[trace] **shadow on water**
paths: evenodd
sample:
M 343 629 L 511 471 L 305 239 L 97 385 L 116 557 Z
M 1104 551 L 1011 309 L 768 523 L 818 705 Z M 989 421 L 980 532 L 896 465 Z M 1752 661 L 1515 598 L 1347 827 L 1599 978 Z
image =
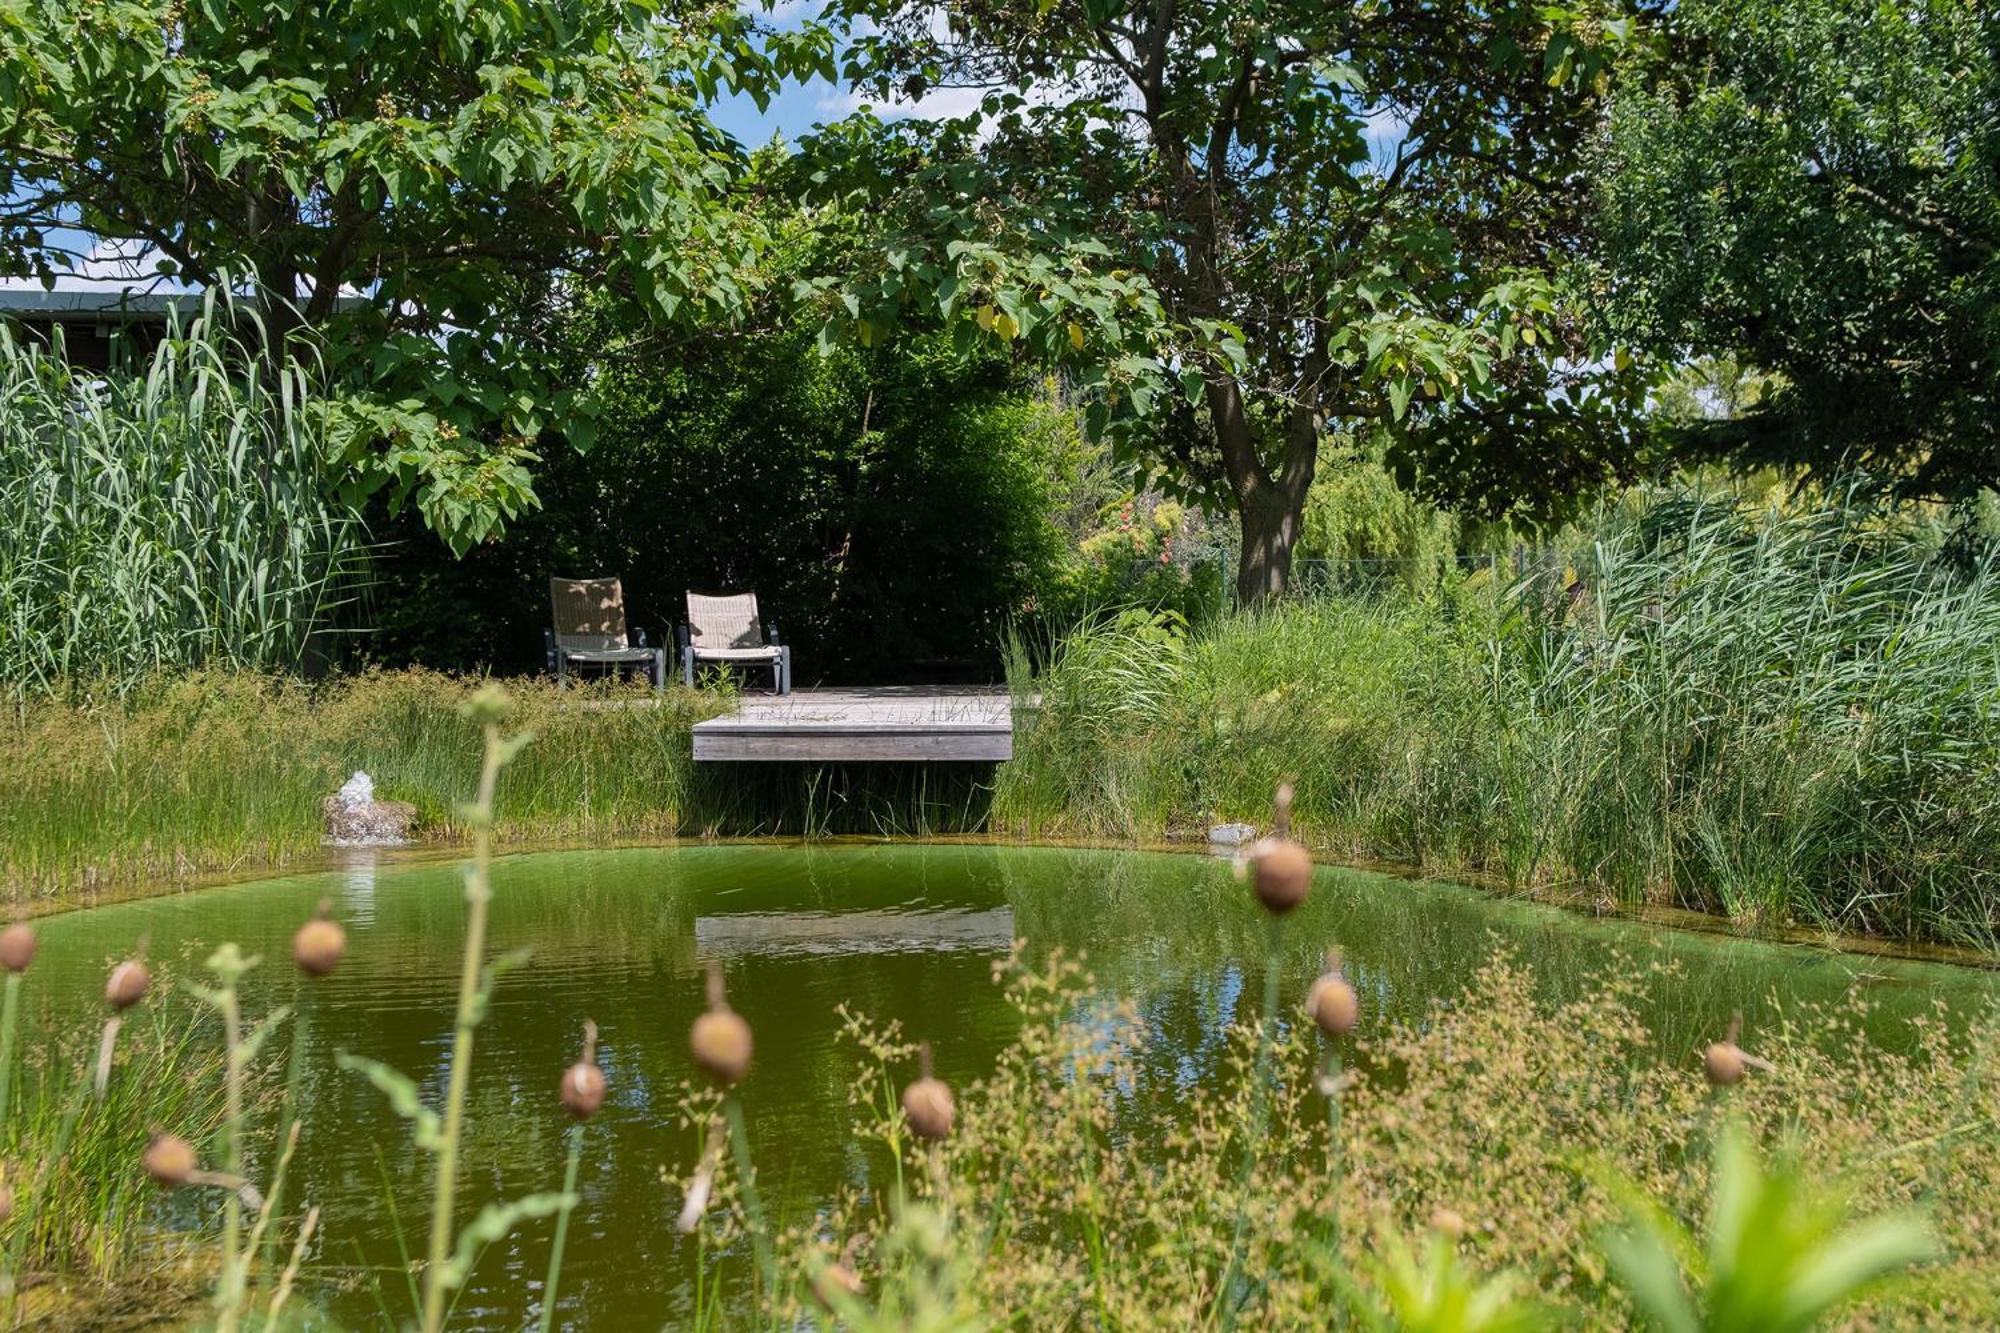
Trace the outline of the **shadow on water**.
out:
M 991 970 L 1017 937 L 1039 958 L 1053 948 L 1084 956 L 1103 990 L 1131 999 L 1157 1034 L 1138 1112 L 1153 1114 L 1220 1073 L 1223 1031 L 1262 990 L 1263 927 L 1226 863 L 1200 856 L 939 843 L 694 846 L 517 854 L 496 867 L 491 950 L 532 949 L 531 962 L 503 982 L 480 1039 L 471 1097 L 464 1209 L 554 1186 L 566 1128 L 553 1092 L 586 1015 L 599 1023 L 611 1099 L 597 1121 L 565 1270 L 564 1305 L 597 1327 L 655 1326 L 686 1311 L 694 1250 L 672 1227 L 698 1136 L 676 1116 L 679 1089 L 692 1075 L 684 1040 L 702 996 L 701 958 L 725 961 L 732 1000 L 754 1025 L 758 1053 L 744 1096 L 765 1188 L 792 1216 L 867 1177 L 868 1159 L 852 1142 L 854 1050 L 838 1039 L 841 1005 L 933 1042 L 944 1078 L 976 1080 L 1016 1030 Z M 219 940 L 282 960 L 290 933 L 324 895 L 351 929 L 348 961 L 313 992 L 301 1193 L 325 1211 L 311 1294 L 328 1322 L 373 1326 L 377 1277 L 398 1315 L 403 1266 L 383 1195 L 392 1191 L 407 1222 L 422 1213 L 427 1167 L 376 1092 L 333 1066 L 337 1049 L 387 1060 L 439 1096 L 445 1079 L 464 907 L 456 866 L 446 861 L 374 864 L 363 856 L 346 868 L 105 907 L 47 921 L 33 989 L 33 1040 L 95 1021 L 104 965 L 144 935 L 163 970 L 188 977 Z M 1862 986 L 1872 1039 L 1892 1047 L 1909 1041 L 1909 1019 L 1943 1000 L 1967 1011 L 2000 996 L 1995 974 L 1595 921 L 1449 886 L 1329 868 L 1288 931 L 1287 991 L 1302 992 L 1327 944 L 1339 944 L 1372 1019 L 1419 1017 L 1436 998 L 1455 996 L 1494 949 L 1512 949 L 1551 1001 L 1587 994 L 1607 970 L 1677 964 L 1677 975 L 1648 975 L 1643 1002 L 1661 1059 L 1685 1060 L 1740 1007 L 1754 1026 L 1777 1006 L 1834 1001 Z M 531 1319 L 548 1236 L 530 1226 L 489 1251 L 459 1305 L 464 1327 L 519 1328 Z M 294 974 L 272 963 L 251 977 L 250 1003 L 257 1012 L 293 998 Z
M 907 838 L 978 832 L 988 825 L 996 766 L 990 763 L 877 763 L 705 762 L 694 765 L 682 828 L 703 836 L 816 838 L 849 835 Z

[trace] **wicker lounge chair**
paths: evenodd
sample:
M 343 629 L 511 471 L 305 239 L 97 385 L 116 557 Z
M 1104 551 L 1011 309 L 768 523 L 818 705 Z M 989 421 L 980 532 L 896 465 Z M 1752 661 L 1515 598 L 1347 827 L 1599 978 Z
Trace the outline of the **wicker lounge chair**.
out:
M 544 632 L 547 660 L 561 687 L 573 672 L 592 667 L 616 672 L 621 666 L 643 666 L 656 689 L 664 690 L 666 650 L 648 645 L 643 629 L 628 634 L 620 579 L 550 579 L 550 591 L 553 628 Z
M 710 596 L 689 592 L 686 597 L 687 619 L 677 630 L 684 682 L 692 686 L 697 665 L 706 662 L 735 666 L 770 666 L 775 693 L 791 693 L 791 649 L 781 641 L 775 622 L 760 627 L 756 595 Z

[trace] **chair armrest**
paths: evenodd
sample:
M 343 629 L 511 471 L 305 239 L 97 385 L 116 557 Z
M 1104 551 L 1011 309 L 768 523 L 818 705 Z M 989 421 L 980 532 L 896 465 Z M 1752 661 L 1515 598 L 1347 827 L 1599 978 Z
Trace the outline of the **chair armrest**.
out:
M 777 621 L 773 619 L 766 623 L 766 644 L 773 646 L 781 645 L 783 641 L 780 635 Z
M 675 623 L 673 630 L 676 645 L 683 654 L 690 648 L 691 642 L 688 624 L 684 623 Z

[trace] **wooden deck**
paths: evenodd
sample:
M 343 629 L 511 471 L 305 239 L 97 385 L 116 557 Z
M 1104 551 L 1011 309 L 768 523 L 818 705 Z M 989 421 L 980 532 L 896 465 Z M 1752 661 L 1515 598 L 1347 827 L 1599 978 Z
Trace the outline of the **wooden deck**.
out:
M 693 731 L 693 757 L 697 761 L 899 762 L 997 762 L 1012 758 L 1013 729 L 1010 700 L 1006 692 L 938 687 L 868 687 L 864 688 L 799 690 L 782 697 L 746 691 L 736 712 L 695 724 Z

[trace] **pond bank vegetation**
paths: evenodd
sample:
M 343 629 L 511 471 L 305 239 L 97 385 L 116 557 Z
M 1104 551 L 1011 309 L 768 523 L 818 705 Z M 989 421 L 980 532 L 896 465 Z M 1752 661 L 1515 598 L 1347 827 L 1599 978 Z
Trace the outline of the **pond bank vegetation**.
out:
M 1276 780 L 1297 782 L 1301 828 L 1323 853 L 1408 862 L 1442 875 L 1475 870 L 1514 888 L 1587 905 L 1676 904 L 1754 924 L 1805 924 L 1993 949 L 2000 928 L 2000 575 L 1991 556 L 1964 555 L 1909 510 L 1877 506 L 1857 491 L 1790 508 L 1671 490 L 1611 513 L 1584 548 L 1506 576 L 1493 569 L 1446 576 L 1427 596 L 1331 596 L 1231 615 L 1191 630 L 1171 616 L 1111 614 L 1068 635 L 1030 678 L 1040 701 L 994 794 L 995 827 L 1027 836 L 1088 835 L 1151 839 L 1254 816 Z

